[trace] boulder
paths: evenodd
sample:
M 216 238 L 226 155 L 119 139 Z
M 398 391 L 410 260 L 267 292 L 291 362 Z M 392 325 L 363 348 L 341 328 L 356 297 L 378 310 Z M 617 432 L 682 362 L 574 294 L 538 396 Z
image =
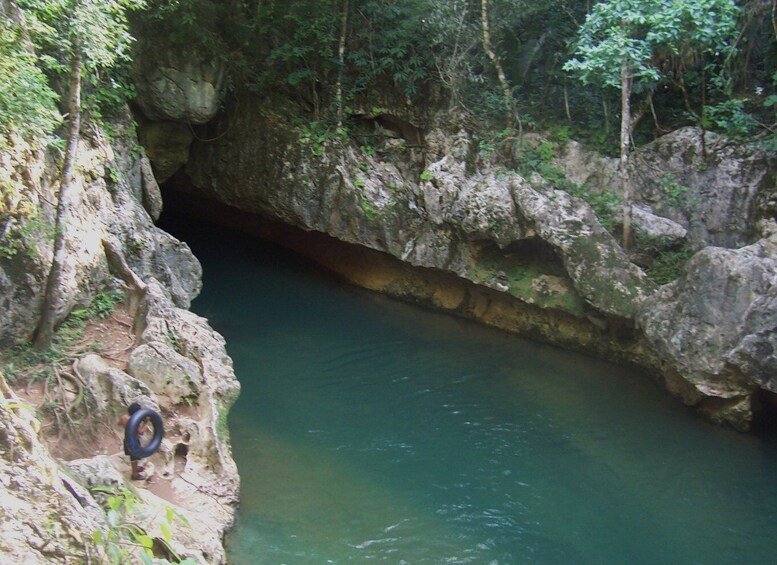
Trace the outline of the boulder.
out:
M 691 405 L 709 398 L 725 399 L 741 405 L 736 411 L 736 420 L 731 413 L 720 417 L 745 430 L 752 415 L 748 407 L 751 396 L 760 389 L 777 392 L 777 278 L 777 234 L 736 251 L 710 246 L 699 252 L 688 262 L 680 279 L 661 288 L 643 302 L 637 319 L 647 338 L 665 362 L 671 366 L 675 381 L 673 388 Z
M 642 205 L 634 205 L 632 211 L 632 219 L 634 230 L 638 237 L 642 237 L 653 243 L 656 247 L 663 248 L 675 246 L 680 244 L 685 241 L 688 232 L 683 226 L 674 221 L 655 214 L 649 207 Z
M 768 210 L 768 202 L 774 199 L 777 168 L 777 155 L 750 144 L 735 141 L 707 131 L 702 142 L 702 130 L 692 127 L 686 127 L 672 132 L 640 148 L 634 155 L 634 179 L 639 200 L 651 204 L 658 213 L 677 221 L 688 229 L 688 239 L 694 247 L 699 248 L 706 245 L 733 248 L 754 242 L 759 238 L 755 223 L 762 218 L 774 215 L 774 210 Z
M 220 108 L 225 82 L 225 73 L 223 61 L 203 53 L 195 47 L 176 44 L 157 34 L 142 34 L 133 51 L 134 57 L 133 77 L 137 90 L 136 102 L 147 118 L 157 121 L 171 121 L 186 124 L 202 124 L 208 122 Z
M 593 192 L 599 194 L 602 190 L 619 191 L 619 159 L 606 156 L 590 149 L 577 141 L 569 140 L 558 147 L 557 155 L 553 160 L 553 165 L 563 171 L 567 180 L 579 186 L 584 186 Z
M 168 121 L 155 121 L 138 119 L 139 139 L 152 165 L 152 173 L 158 183 L 162 183 L 166 181 L 186 163 L 189 157 L 189 148 L 194 137 L 190 125 Z
M 239 394 L 240 386 L 234 374 L 231 358 L 227 355 L 224 339 L 208 325 L 207 320 L 175 306 L 166 296 L 160 285 L 152 279 L 149 285 L 147 295 L 139 310 L 143 328 L 138 349 L 143 348 L 131 365 L 166 393 L 171 395 L 171 401 L 195 403 L 201 419 L 198 423 L 197 440 L 187 444 L 186 470 L 194 475 L 197 483 L 209 484 L 203 477 L 211 478 L 220 494 L 228 503 L 218 513 L 219 517 L 236 502 L 239 479 L 236 466 L 232 458 L 225 416 Z M 175 351 L 171 349 L 170 336 L 174 336 Z M 225 528 L 233 517 L 227 513 Z M 153 374 L 154 368 L 158 368 L 160 375 Z
M 98 413 L 106 413 L 111 407 L 120 406 L 128 406 L 134 402 L 138 402 L 142 406 L 154 409 L 159 412 L 160 408 L 154 393 L 146 384 L 123 371 L 110 365 L 101 357 L 95 354 L 88 354 L 76 360 L 73 365 L 74 369 L 82 381 L 86 384 L 90 394 L 95 401 Z
M 760 219 L 774 216 L 777 211 L 777 188 L 775 184 L 777 169 L 777 154 L 763 150 L 754 145 L 735 141 L 707 131 L 702 142 L 702 129 L 686 127 L 667 134 L 635 150 L 632 156 L 632 181 L 634 185 L 635 201 L 651 208 L 653 213 L 671 220 L 686 229 L 689 242 L 696 250 L 708 245 L 732 248 L 755 242 L 758 238 L 757 223 Z M 600 155 L 571 141 L 562 146 L 554 164 L 565 173 L 567 179 L 596 193 L 606 190 L 619 195 L 618 160 Z
M 105 553 L 91 544 L 91 532 L 101 529 L 105 523 L 102 514 L 95 506 L 88 493 L 74 486 L 74 481 L 63 475 L 39 438 L 40 424 L 35 417 L 33 410 L 12 393 L 1 373 L 0 376 L 0 501 L 0 561 L 5 563 L 46 564 L 54 562 L 87 562 L 91 559 L 105 563 L 109 559 Z
M 163 394 L 174 404 L 179 404 L 186 401 L 195 402 L 199 394 L 199 383 L 201 378 L 199 368 L 193 361 L 177 353 L 168 342 L 155 341 L 143 344 L 134 349 L 130 355 L 128 362 L 128 372 L 134 377 L 144 383 L 157 394 Z

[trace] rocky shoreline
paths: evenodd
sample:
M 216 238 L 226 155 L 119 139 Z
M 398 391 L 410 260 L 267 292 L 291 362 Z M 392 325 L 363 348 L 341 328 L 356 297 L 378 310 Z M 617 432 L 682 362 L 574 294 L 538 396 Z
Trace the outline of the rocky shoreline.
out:
M 168 50 L 163 61 L 137 57 L 137 133 L 129 114 L 114 124 L 111 135 L 91 125 L 82 131 L 73 215 L 70 219 L 59 321 L 103 291 L 122 289 L 132 341 L 121 364 L 101 353 L 79 354 L 72 364 L 73 378 L 91 398 L 88 426 L 111 426 L 131 401 L 160 410 L 169 426 L 167 440 L 150 461 L 154 482 L 140 486 L 127 483 L 124 456 L 99 451 L 68 460 L 53 457 L 29 400 L 0 376 L 0 443 L 1 517 L 0 555 L 24 563 L 80 563 L 110 558 L 110 533 L 117 527 L 110 497 L 131 501 L 159 559 L 168 559 L 165 548 L 199 563 L 225 563 L 224 535 L 235 519 L 240 481 L 231 455 L 225 418 L 240 389 L 222 337 L 187 309 L 201 287 L 201 267 L 187 246 L 154 225 L 162 210 L 161 181 L 169 191 L 165 205 L 281 243 L 322 263 L 354 284 L 472 319 L 521 335 L 644 368 L 673 394 L 714 421 L 745 431 L 756 429 L 760 418 L 777 416 L 777 194 L 777 156 L 754 147 L 685 128 L 659 139 L 635 152 L 637 194 L 636 231 L 657 247 L 686 246 L 693 254 L 673 283 L 657 285 L 619 244 L 588 203 L 560 185 L 568 183 L 600 195 L 615 185 L 615 161 L 570 141 L 556 142 L 531 133 L 508 156 L 518 164 L 529 152 L 545 151 L 555 180 L 531 171 L 521 174 L 491 161 L 467 130 L 403 105 L 353 110 L 352 137 L 311 140 L 303 128 L 247 91 L 225 100 L 223 69 Z M 2 235 L 16 234 L 24 248 L 0 256 L 0 342 L 10 345 L 28 341 L 36 324 L 52 248 L 44 230 L 29 235 L 11 221 Z M 16 206 L 36 210 L 41 224 L 52 224 L 57 192 L 57 158 L 18 141 L 1 155 L 0 179 Z
M 46 397 L 36 383 L 16 381 L 13 388 L 0 373 L 2 425 L 0 436 L 1 515 L 14 518 L 1 520 L 0 552 L 7 560 L 28 563 L 77 563 L 140 559 L 141 543 L 126 545 L 121 537 L 131 530 L 138 540 L 149 540 L 154 558 L 201 563 L 225 563 L 224 535 L 233 523 L 238 503 L 239 477 L 231 453 L 226 417 L 240 390 L 222 337 L 186 308 L 201 286 L 201 266 L 188 247 L 153 225 L 161 209 L 161 198 L 146 158 L 130 136 L 119 136 L 113 145 L 102 132 L 94 128 L 81 141 L 75 212 L 68 229 L 65 281 L 59 309 L 61 319 L 75 307 L 87 305 L 99 291 L 120 290 L 125 298 L 119 308 L 122 342 L 118 350 L 105 326 L 97 329 L 86 352 L 77 353 L 58 373 L 69 384 L 59 387 L 65 405 L 73 404 L 73 426 L 58 425 L 53 433 L 36 408 Z M 4 296 L 0 333 L 5 344 L 20 343 L 32 335 L 42 295 L 50 246 L 43 237 L 25 242 L 31 249 L 0 260 L 0 296 Z M 147 480 L 130 482 L 127 458 L 122 452 L 116 421 L 132 401 L 162 414 L 166 433 L 160 449 L 146 461 Z M 32 201 L 44 218 L 54 213 L 50 202 L 55 202 L 56 172 L 45 155 L 21 144 L 4 156 L 4 179 Z M 66 443 L 79 446 L 64 455 Z

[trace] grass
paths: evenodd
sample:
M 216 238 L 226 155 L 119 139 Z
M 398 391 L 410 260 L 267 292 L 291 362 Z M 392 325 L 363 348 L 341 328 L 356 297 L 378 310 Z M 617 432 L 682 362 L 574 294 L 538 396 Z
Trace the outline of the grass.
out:
M 652 281 L 659 285 L 667 284 L 678 279 L 684 266 L 694 253 L 686 247 L 676 250 L 664 251 L 655 255 L 655 260 L 651 265 L 645 268 L 645 272 Z

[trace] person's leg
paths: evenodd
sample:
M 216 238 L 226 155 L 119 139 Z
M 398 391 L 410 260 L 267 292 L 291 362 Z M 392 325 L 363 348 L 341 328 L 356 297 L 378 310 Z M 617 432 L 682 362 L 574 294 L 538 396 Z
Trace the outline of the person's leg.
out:
M 142 474 L 143 469 L 139 465 L 139 460 L 135 459 L 131 459 L 131 467 L 132 471 L 131 478 L 133 480 L 141 480 L 147 478 Z

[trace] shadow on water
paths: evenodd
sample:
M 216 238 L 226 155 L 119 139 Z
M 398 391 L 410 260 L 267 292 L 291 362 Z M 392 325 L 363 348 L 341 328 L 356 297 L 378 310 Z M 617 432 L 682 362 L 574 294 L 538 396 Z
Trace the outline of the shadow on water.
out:
M 204 290 L 192 307 L 224 335 L 243 391 L 229 418 L 234 455 L 241 474 L 241 507 L 236 528 L 228 540 L 231 563 L 336 563 L 378 560 L 400 563 L 771 563 L 773 541 L 777 539 L 777 447 L 774 442 L 739 434 L 704 422 L 655 387 L 645 375 L 405 304 L 342 284 L 321 269 L 274 246 L 215 228 L 167 224 L 166 228 L 189 243 L 204 265 Z

